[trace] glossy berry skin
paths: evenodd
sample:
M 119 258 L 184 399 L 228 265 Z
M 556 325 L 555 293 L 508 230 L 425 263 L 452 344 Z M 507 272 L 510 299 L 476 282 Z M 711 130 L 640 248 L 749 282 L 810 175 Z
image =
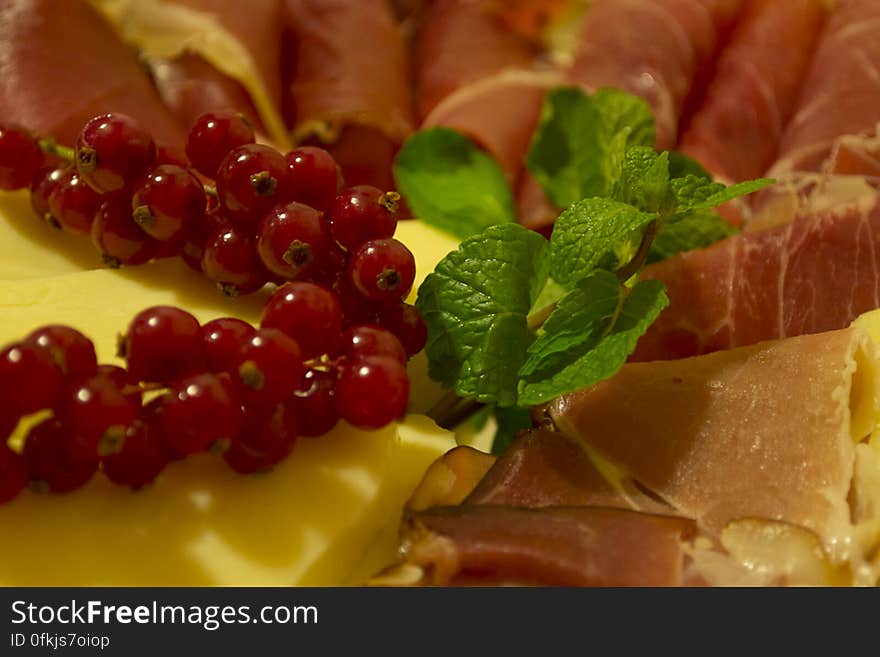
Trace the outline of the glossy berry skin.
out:
M 24 343 L 32 345 L 42 350 L 51 356 L 63 375 L 69 378 L 76 378 L 90 376 L 96 373 L 98 366 L 97 358 L 94 346 L 91 340 L 75 329 L 62 325 L 49 325 L 37 329 L 27 336 Z
M 288 197 L 293 200 L 310 206 L 322 212 L 329 211 L 339 190 L 341 175 L 336 162 L 330 153 L 323 149 L 312 146 L 304 146 L 294 149 L 285 156 L 288 165 L 289 175 Z
M 261 328 L 242 345 L 239 351 L 235 373 L 245 403 L 264 408 L 272 406 L 284 400 L 294 392 L 300 384 L 303 373 L 303 358 L 298 342 L 280 331 L 270 328 Z
M 348 364 L 343 368 L 336 386 L 335 396 L 336 406 L 341 417 L 353 426 L 363 429 L 378 429 L 401 417 L 405 411 L 409 395 L 409 382 L 405 367 L 398 361 L 392 358 L 379 356 L 369 356 Z
M 378 324 L 392 333 L 398 338 L 406 351 L 408 358 L 423 350 L 427 341 L 428 334 L 426 325 L 420 312 L 415 306 L 405 303 L 383 308 L 378 317 Z
M 14 190 L 23 189 L 29 186 L 43 164 L 44 156 L 38 145 L 29 132 L 22 128 L 11 125 L 0 125 L 0 190 Z
M 130 201 L 121 197 L 104 201 L 95 217 L 90 230 L 93 244 L 108 267 L 115 268 L 125 265 L 131 266 L 144 264 L 156 256 L 159 244 L 139 228 L 133 219 Z
M 199 273 L 203 273 L 202 268 L 202 261 L 206 244 L 221 228 L 227 228 L 232 224 L 218 212 L 205 212 L 196 223 L 185 230 L 180 249 L 180 255 L 184 261 L 190 268 Z
M 120 345 L 120 355 L 126 359 L 128 372 L 138 381 L 168 383 L 200 371 L 203 367 L 204 359 L 201 348 L 201 332 L 199 322 L 193 315 L 179 308 L 168 306 L 155 306 L 142 311 L 133 318 Z
M 248 236 L 247 232 L 235 225 L 228 225 L 218 228 L 205 243 L 201 266 L 206 276 L 217 284 L 218 289 L 227 296 L 235 296 L 252 293 L 262 288 L 268 279 L 268 274 L 258 255 L 255 240 Z
M 235 148 L 255 142 L 255 135 L 248 121 L 242 114 L 230 111 L 207 112 L 198 117 L 189 132 L 186 148 L 186 155 L 193 167 L 201 174 L 212 179 L 216 177 L 218 168 L 228 152 Z
M 347 326 L 355 324 L 367 324 L 376 323 L 378 313 L 382 308 L 363 296 L 355 287 L 348 275 L 346 264 L 346 269 L 334 284 L 333 289 L 343 310 L 343 325 Z
M 336 373 L 313 370 L 309 370 L 304 376 L 300 386 L 289 399 L 284 402 L 297 421 L 297 427 L 300 435 L 307 437 L 314 437 L 321 436 L 329 432 L 338 423 L 339 415 L 335 405 L 334 393 L 336 382 Z
M 140 405 L 142 397 L 141 389 L 137 381 L 127 370 L 115 365 L 107 364 L 100 364 L 97 368 L 95 374 L 108 378 L 112 381 L 115 387 L 122 391 L 124 395 L 132 400 L 136 405 Z
M 69 434 L 69 448 L 74 455 L 84 459 L 95 458 L 114 451 L 119 448 L 128 428 L 137 418 L 141 404 L 125 394 L 112 378 L 96 375 L 81 380 L 65 387 L 55 407 L 55 415 Z
M 156 166 L 136 188 L 132 201 L 133 218 L 143 231 L 157 240 L 167 241 L 179 238 L 186 228 L 197 225 L 206 208 L 207 201 L 204 189 L 200 181 L 189 171 L 178 166 L 165 164 Z
M 317 284 L 298 281 L 284 284 L 270 298 L 266 304 L 260 324 L 262 328 L 276 329 L 296 340 L 305 359 L 336 352 L 340 345 L 342 330 L 342 309 L 336 296 L 331 290 Z
M 257 250 L 264 265 L 271 272 L 286 279 L 307 276 L 325 261 L 330 244 L 329 230 L 321 214 L 312 207 L 295 202 L 278 206 L 268 212 L 260 222 L 258 229 Z
M 234 149 L 227 154 L 217 172 L 216 182 L 218 197 L 221 206 L 230 218 L 255 227 L 260 218 L 284 197 L 287 183 L 287 163 L 283 155 L 270 147 L 259 144 L 248 144 Z
M 0 399 L 9 404 L 13 410 L 21 414 L 26 414 L 52 407 L 61 389 L 62 381 L 62 373 L 50 354 L 28 343 L 15 343 L 0 351 Z
M 53 215 L 50 206 L 50 196 L 67 171 L 63 168 L 45 168 L 35 176 L 30 189 L 30 203 L 35 215 L 53 227 L 61 229 L 60 225 Z
M 411 291 L 415 276 L 415 261 L 411 252 L 399 241 L 392 239 L 367 241 L 353 252 L 349 265 L 349 275 L 356 289 L 366 298 L 379 303 L 385 303 L 402 300 Z
M 297 436 L 295 418 L 284 405 L 277 405 L 268 410 L 250 409 L 246 412 L 244 425 L 237 438 L 223 456 L 230 468 L 242 475 L 266 470 L 279 463 L 286 458 L 295 444 Z
M 330 213 L 331 232 L 335 240 L 348 250 L 353 250 L 366 241 L 377 239 L 385 239 L 393 236 L 397 226 L 397 205 L 400 196 L 393 192 L 385 193 L 374 187 L 367 185 L 361 185 L 346 189 L 335 198 Z
M 201 331 L 202 345 L 208 370 L 215 373 L 232 371 L 236 365 L 239 350 L 246 341 L 255 334 L 256 330 L 251 324 L 235 318 L 219 318 L 209 322 L 202 326 Z
M 4 445 L 15 429 L 21 416 L 21 412 L 14 409 L 7 399 L 0 402 L 0 445 Z
M 156 424 L 140 416 L 127 430 L 120 450 L 104 457 L 101 464 L 103 473 L 115 484 L 137 489 L 152 483 L 169 461 L 168 448 L 163 442 L 161 430 Z
M 72 453 L 68 446 L 68 431 L 57 420 L 50 418 L 31 428 L 26 437 L 23 453 L 28 466 L 30 478 L 52 493 L 65 493 L 79 488 L 89 481 L 97 470 L 99 462 L 97 458 L 81 458 Z
M 59 178 L 49 197 L 49 204 L 51 215 L 61 228 L 72 233 L 89 234 L 96 214 L 104 201 L 101 195 L 88 186 L 75 171 L 68 169 Z
M 372 325 L 358 325 L 347 328 L 343 335 L 342 354 L 354 360 L 370 356 L 386 356 L 392 358 L 405 365 L 407 360 L 407 354 L 401 342 L 390 332 L 378 326 Z
M 177 453 L 184 455 L 205 451 L 219 441 L 235 439 L 242 424 L 241 401 L 236 393 L 235 388 L 228 376 L 204 373 L 185 379 L 176 385 L 162 398 L 160 420 L 165 439 Z
M 109 113 L 94 117 L 85 124 L 77 138 L 75 157 L 77 171 L 84 181 L 96 191 L 102 193 L 115 192 L 132 187 L 156 161 L 156 147 L 151 135 L 132 117 L 117 113 Z
M 8 502 L 15 498 L 27 485 L 29 478 L 27 463 L 24 457 L 11 450 L 4 442 L 0 440 L 0 504 Z

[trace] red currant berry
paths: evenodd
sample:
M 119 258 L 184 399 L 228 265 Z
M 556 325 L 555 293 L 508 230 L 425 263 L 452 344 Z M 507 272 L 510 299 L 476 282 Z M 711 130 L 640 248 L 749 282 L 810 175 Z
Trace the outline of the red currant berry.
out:
M 393 358 L 378 356 L 369 356 L 344 366 L 336 386 L 335 399 L 337 408 L 342 418 L 355 427 L 365 429 L 378 429 L 401 417 L 405 411 L 409 395 L 409 382 L 405 366 Z
M 69 448 L 74 455 L 86 459 L 111 453 L 119 448 L 128 428 L 137 417 L 141 406 L 118 387 L 112 378 L 96 375 L 81 380 L 65 388 L 58 401 L 55 408 L 57 418 L 70 433 L 69 440 Z
M 342 310 L 336 295 L 330 290 L 317 284 L 305 282 L 292 282 L 281 286 L 270 298 L 264 308 L 261 324 L 263 328 L 277 329 L 296 340 L 302 350 L 304 357 L 308 358 L 336 352 L 340 344 L 342 329 Z
M 5 445 L 8 439 L 16 428 L 19 420 L 23 414 L 21 411 L 15 409 L 8 400 L 0 400 L 0 445 Z
M 277 405 L 268 411 L 260 409 L 248 409 L 243 427 L 237 439 L 233 441 L 229 450 L 224 453 L 223 458 L 234 471 L 243 474 L 267 470 L 286 458 L 295 444 L 297 436 L 294 418 L 285 405 Z
M 287 181 L 287 164 L 284 156 L 277 151 L 267 146 L 259 144 L 248 144 L 234 149 L 227 154 L 220 166 L 216 179 L 218 198 L 222 207 L 232 219 L 255 225 L 257 221 L 277 203 L 284 198 Z
M 96 471 L 99 463 L 97 458 L 79 458 L 69 448 L 68 430 L 56 419 L 50 418 L 31 428 L 25 439 L 23 455 L 28 465 L 30 478 L 40 486 L 54 493 L 65 493 L 79 488 L 89 481 Z
M 44 156 L 38 145 L 29 132 L 16 126 L 0 124 L 0 190 L 16 190 L 25 188 L 29 186 L 43 164 Z
M 162 398 L 160 417 L 165 438 L 175 451 L 185 455 L 205 451 L 219 441 L 230 441 L 237 436 L 242 423 L 242 413 L 241 402 L 228 376 L 204 373 L 185 379 L 175 386 Z
M 380 303 L 398 301 L 406 297 L 412 287 L 415 276 L 415 261 L 411 252 L 399 241 L 391 239 L 365 241 L 353 254 L 349 264 L 349 274 L 357 290 L 368 299 Z
M 156 160 L 156 147 L 151 135 L 133 118 L 120 113 L 109 113 L 95 117 L 87 122 L 77 138 L 75 160 L 78 173 L 92 188 L 101 193 L 114 192 L 130 187 L 142 177 Z
M 130 201 L 121 197 L 108 200 L 103 203 L 95 217 L 91 227 L 92 242 L 100 254 L 104 263 L 111 268 L 118 268 L 123 265 L 138 265 L 143 264 L 154 258 L 157 252 L 157 242 L 141 230 L 133 220 Z
M 202 269 L 206 276 L 217 284 L 218 289 L 224 294 L 233 297 L 254 292 L 262 288 L 268 279 L 268 275 L 258 255 L 255 242 L 245 231 L 235 225 L 227 225 L 217 229 L 206 241 L 202 261 Z
M 143 231 L 157 240 L 166 241 L 178 238 L 186 228 L 197 225 L 206 208 L 207 201 L 203 186 L 189 170 L 173 165 L 160 165 L 151 171 L 145 180 L 136 189 L 132 202 L 133 218 Z
M 0 441 L 0 504 L 8 502 L 15 498 L 27 485 L 29 478 L 27 463 L 24 457 L 11 450 L 4 442 Z
M 35 215 L 54 228 L 60 229 L 61 225 L 52 213 L 50 202 L 50 196 L 66 173 L 66 168 L 45 168 L 35 177 L 31 185 L 30 196 L 30 202 Z
M 168 306 L 155 306 L 142 311 L 133 318 L 124 337 L 120 341 L 120 356 L 126 359 L 129 372 L 137 381 L 169 383 L 202 370 L 204 362 L 199 321 L 193 315 L 179 308 Z
M 132 400 L 135 404 L 139 406 L 142 400 L 142 392 L 138 382 L 127 370 L 117 366 L 109 364 L 102 364 L 98 366 L 95 374 L 110 379 L 115 387 L 122 391 L 125 396 Z
M 90 376 L 96 373 L 98 366 L 96 353 L 92 341 L 75 329 L 61 325 L 48 325 L 35 330 L 26 338 L 25 343 L 32 345 L 42 350 L 51 356 L 62 373 L 69 378 L 76 378 Z
M 378 324 L 392 333 L 398 338 L 406 351 L 409 358 L 422 350 L 427 342 L 428 332 L 423 318 L 420 312 L 416 307 L 406 303 L 383 308 L 378 318 Z
M 206 244 L 211 237 L 222 228 L 230 227 L 230 222 L 218 212 L 206 212 L 196 223 L 185 230 L 185 235 L 180 250 L 180 255 L 188 266 L 197 272 L 202 273 L 202 261 Z
M 244 343 L 255 334 L 256 330 L 251 324 L 235 318 L 218 318 L 203 325 L 201 331 L 202 343 L 208 369 L 212 372 L 221 372 L 233 370 L 236 364 L 239 350 Z
M 255 142 L 255 136 L 252 128 L 247 119 L 242 114 L 230 111 L 208 112 L 197 118 L 189 133 L 186 148 L 186 155 L 193 167 L 206 177 L 214 179 L 224 157 L 234 148 Z
M 297 425 L 300 435 L 307 437 L 314 437 L 321 436 L 329 432 L 338 423 L 339 415 L 335 405 L 334 393 L 336 382 L 336 371 L 324 372 L 316 370 L 310 370 L 303 376 L 303 382 L 290 398 L 284 402 L 297 420 Z
M 269 271 L 287 279 L 306 276 L 325 260 L 330 246 L 329 234 L 322 215 L 311 207 L 294 202 L 278 206 L 264 216 L 259 225 L 257 247 L 261 260 Z
M 286 154 L 289 172 L 289 197 L 293 200 L 313 207 L 323 212 L 329 210 L 338 192 L 341 179 L 339 167 L 331 155 L 326 150 L 311 146 L 302 146 Z
M 22 414 L 27 414 L 51 407 L 59 394 L 62 383 L 62 373 L 50 354 L 32 345 L 24 343 L 15 343 L 0 351 L 0 400 L 4 400 L 16 411 Z
M 104 201 L 103 197 L 86 184 L 74 170 L 68 168 L 59 178 L 49 197 L 49 204 L 51 215 L 62 229 L 75 233 L 89 234 L 95 216 Z
M 369 356 L 386 356 L 394 359 L 405 365 L 407 360 L 407 354 L 402 344 L 391 332 L 374 325 L 356 325 L 348 328 L 343 335 L 343 354 L 354 360 Z
M 236 372 L 244 398 L 247 403 L 265 408 L 277 404 L 292 394 L 300 384 L 303 372 L 303 358 L 299 345 L 295 340 L 278 330 L 270 328 L 261 328 L 244 343 L 239 351 Z
M 333 288 L 343 310 L 344 326 L 375 323 L 379 309 L 375 304 L 359 293 L 347 275 L 347 270 L 334 284 Z
M 160 427 L 142 414 L 128 429 L 120 449 L 116 452 L 102 458 L 102 471 L 115 484 L 137 489 L 153 482 L 169 461 L 168 448 L 164 443 Z
M 353 250 L 366 241 L 392 237 L 396 229 L 397 221 L 397 210 L 400 197 L 396 192 L 384 192 L 369 185 L 361 185 L 344 190 L 334 201 L 330 214 L 331 230 L 334 239 L 348 250 Z

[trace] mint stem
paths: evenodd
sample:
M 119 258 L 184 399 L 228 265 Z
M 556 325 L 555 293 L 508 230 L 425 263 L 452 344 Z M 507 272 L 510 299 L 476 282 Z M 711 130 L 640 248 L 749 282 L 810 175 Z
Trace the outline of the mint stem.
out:
M 54 155 L 69 163 L 73 163 L 75 155 L 74 149 L 59 145 L 52 137 L 38 139 L 37 143 L 41 150 L 46 153 Z
M 475 400 L 461 397 L 451 390 L 444 393 L 443 397 L 425 413 L 441 427 L 448 430 L 452 430 L 459 425 L 485 405 Z
M 636 253 L 628 263 L 617 269 L 614 273 L 623 284 L 642 269 L 650 252 L 651 247 L 659 229 L 658 221 L 654 220 L 648 224 L 644 232 L 638 249 Z

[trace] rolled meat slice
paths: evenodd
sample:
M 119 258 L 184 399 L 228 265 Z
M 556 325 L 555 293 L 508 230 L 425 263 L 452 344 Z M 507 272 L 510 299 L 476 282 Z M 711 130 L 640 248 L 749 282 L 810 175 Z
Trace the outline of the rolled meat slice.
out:
M 723 51 L 705 99 L 694 115 L 680 142 L 680 150 L 701 162 L 713 174 L 728 182 L 737 182 L 760 177 L 773 162 L 785 127 L 793 111 L 798 92 L 812 57 L 826 13 L 824 0 L 750 0 L 729 44 Z
M 665 285 L 671 302 L 639 342 L 632 359 L 644 361 L 685 357 L 755 343 L 765 340 L 845 328 L 862 313 L 880 306 L 880 206 L 876 192 L 870 206 L 829 210 L 796 218 L 793 222 L 767 230 L 736 235 L 705 249 L 683 253 L 645 268 L 641 278 L 661 280 Z
M 409 584 L 456 585 L 526 584 L 574 586 L 677 586 L 681 584 L 683 560 L 682 539 L 693 535 L 693 523 L 687 519 L 638 513 L 626 510 L 595 507 L 551 507 L 535 509 L 489 506 L 437 507 L 407 515 L 402 532 L 402 553 L 406 562 L 397 571 L 416 573 Z
M 370 183 L 387 189 L 390 181 L 390 167 L 394 152 L 413 129 L 409 73 L 403 38 L 390 6 L 385 0 L 360 0 L 356 2 L 341 0 L 285 0 L 292 35 L 292 49 L 286 55 L 285 93 L 288 109 L 286 113 L 296 141 L 317 143 L 327 147 L 337 159 L 349 184 Z
M 72 146 L 82 125 L 95 115 L 112 111 L 131 115 L 149 129 L 159 144 L 182 151 L 185 133 L 163 104 L 132 51 L 127 48 L 108 22 L 84 0 L 68 0 L 60 12 L 57 3 L 50 0 L 0 0 L 0 115 L 4 120 L 21 124 L 41 135 L 52 136 L 63 144 Z
M 716 537 L 733 521 L 745 518 L 762 518 L 794 524 L 815 532 L 836 561 L 852 558 L 852 527 L 848 500 L 854 469 L 855 444 L 871 433 L 878 419 L 878 376 L 874 345 L 862 329 L 850 329 L 774 341 L 684 360 L 628 364 L 609 380 L 551 402 L 547 410 L 558 430 L 591 446 L 681 512 L 696 519 L 701 529 Z

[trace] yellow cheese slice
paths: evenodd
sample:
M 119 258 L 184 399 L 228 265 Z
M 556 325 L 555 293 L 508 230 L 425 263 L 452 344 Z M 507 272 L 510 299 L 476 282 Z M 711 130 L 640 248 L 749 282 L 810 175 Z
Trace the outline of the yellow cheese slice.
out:
M 0 585 L 334 585 L 359 583 L 393 560 L 400 511 L 428 465 L 455 444 L 454 437 L 420 415 L 409 415 L 405 422 L 374 432 L 362 432 L 342 424 L 325 437 L 300 440 L 290 457 L 270 473 L 245 477 L 231 473 L 217 456 L 203 455 L 170 465 L 153 486 L 135 493 L 114 486 L 99 475 L 80 491 L 61 496 L 44 496 L 27 491 L 0 510 Z M 257 323 L 266 294 L 230 300 L 219 295 L 211 284 L 178 261 L 169 260 L 129 269 L 103 270 L 87 239 L 54 231 L 31 215 L 26 194 L 0 194 L 0 345 L 17 340 L 41 324 L 62 323 L 76 327 L 94 340 L 101 362 L 114 362 L 116 337 L 136 312 L 151 305 L 172 304 L 186 308 L 202 321 L 229 314 Z M 397 236 L 414 251 L 421 279 L 457 242 L 416 221 L 401 223 Z M 438 392 L 422 373 L 424 360 L 413 360 L 413 407 L 428 407 Z

